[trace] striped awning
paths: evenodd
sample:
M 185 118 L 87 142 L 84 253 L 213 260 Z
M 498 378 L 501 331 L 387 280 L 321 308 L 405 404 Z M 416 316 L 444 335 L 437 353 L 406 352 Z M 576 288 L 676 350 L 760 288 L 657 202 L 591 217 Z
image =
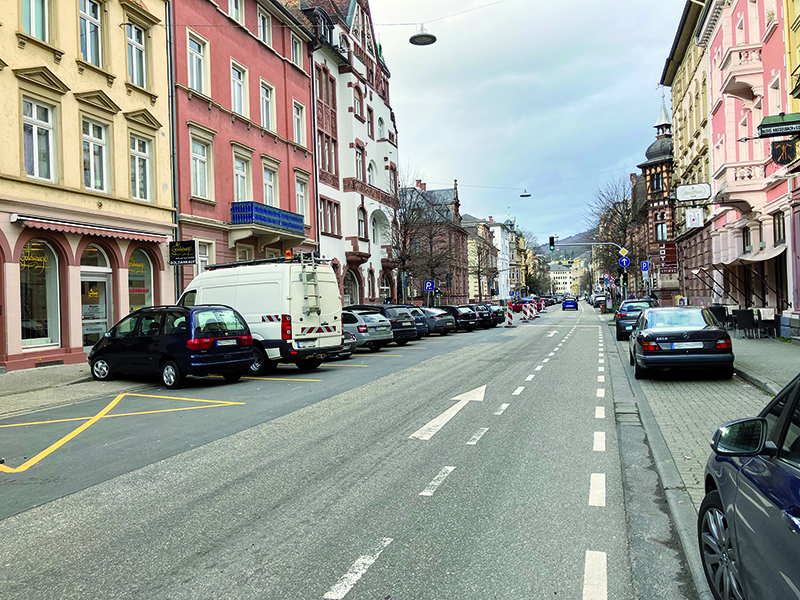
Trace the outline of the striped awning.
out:
M 96 236 L 156 243 L 166 243 L 170 240 L 166 235 L 121 228 L 98 225 L 31 216 L 12 214 L 10 219 L 11 223 L 17 223 L 23 226 L 38 229 L 83 235 Z

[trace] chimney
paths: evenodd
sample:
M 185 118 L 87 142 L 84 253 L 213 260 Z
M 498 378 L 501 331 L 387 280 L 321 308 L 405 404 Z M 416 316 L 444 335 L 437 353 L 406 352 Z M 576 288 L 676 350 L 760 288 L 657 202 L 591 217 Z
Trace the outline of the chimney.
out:
M 419 179 L 417 179 L 415 184 L 417 188 L 421 190 L 422 191 L 427 191 L 427 187 L 425 183 L 421 182 L 423 181 Z
M 493 217 L 490 215 L 488 218 L 489 223 L 490 222 L 493 222 Z

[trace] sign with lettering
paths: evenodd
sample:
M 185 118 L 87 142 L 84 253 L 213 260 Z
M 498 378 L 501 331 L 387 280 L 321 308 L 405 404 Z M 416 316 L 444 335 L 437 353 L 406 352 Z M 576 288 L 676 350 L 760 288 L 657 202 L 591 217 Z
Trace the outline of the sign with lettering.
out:
M 20 257 L 20 270 L 24 270 L 28 269 L 38 273 L 42 272 L 49 268 L 47 255 L 43 252 L 32 251 L 30 246 L 26 245 Z
M 177 241 L 169 242 L 169 265 L 177 265 L 196 264 L 196 243 L 192 240 L 187 241 Z

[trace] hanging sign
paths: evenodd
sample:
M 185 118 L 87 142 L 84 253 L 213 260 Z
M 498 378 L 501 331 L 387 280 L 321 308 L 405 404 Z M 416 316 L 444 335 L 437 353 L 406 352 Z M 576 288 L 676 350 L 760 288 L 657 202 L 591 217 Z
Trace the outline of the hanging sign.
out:
M 169 242 L 169 265 L 177 265 L 196 264 L 196 243 L 191 239 L 190 241 L 177 241 Z
M 786 165 L 792 163 L 796 158 L 796 146 L 794 140 L 782 140 L 778 141 L 772 141 L 771 157 L 774 162 L 779 165 Z
M 683 185 L 677 186 L 676 191 L 676 197 L 678 201 L 697 201 L 707 199 L 711 197 L 712 193 L 710 184 L 706 183 L 697 183 L 699 184 Z
M 686 228 L 699 228 L 703 227 L 704 223 L 704 212 L 702 208 L 688 208 L 685 213 L 686 219 Z

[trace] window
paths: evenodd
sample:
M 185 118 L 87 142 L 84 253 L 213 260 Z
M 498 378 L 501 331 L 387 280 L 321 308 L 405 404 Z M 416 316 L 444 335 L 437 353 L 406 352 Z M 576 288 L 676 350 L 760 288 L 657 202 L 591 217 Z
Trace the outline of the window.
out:
M 374 113 L 372 108 L 367 107 L 367 128 L 368 134 L 371 139 L 374 139 Z
M 652 176 L 652 182 L 651 191 L 662 191 L 662 173 L 654 173 Z
M 374 162 L 370 162 L 369 167 L 368 165 L 367 180 L 368 184 L 374 186 L 376 179 L 376 167 Z
M 131 23 L 126 23 L 127 35 L 128 65 L 128 74 L 130 82 L 142 88 L 146 87 L 145 66 L 146 68 L 145 32 L 143 28 Z
M 247 245 L 236 245 L 236 251 L 237 261 L 252 261 L 254 258 L 254 247 Z
M 264 165 L 263 172 L 264 198 L 264 203 L 269 206 L 276 206 L 275 199 L 275 185 L 277 176 L 275 171 L 265 166 Z
M 358 237 L 362 239 L 367 239 L 367 223 L 366 212 L 363 208 L 359 208 L 358 213 Z
M 199 274 L 207 270 L 210 264 L 213 264 L 214 257 L 213 256 L 213 242 L 201 242 L 197 241 L 197 261 L 195 269 L 195 275 Z
M 206 85 L 205 77 L 206 49 L 206 43 L 193 35 L 189 35 L 188 40 L 188 57 L 189 79 L 189 87 L 194 90 L 200 93 L 205 93 Z
M 134 199 L 146 201 L 151 200 L 150 194 L 151 186 L 151 170 L 150 149 L 151 145 L 149 141 L 136 135 L 130 135 L 130 142 L 131 193 Z
M 140 249 L 136 249 L 131 255 L 128 266 L 129 304 L 131 311 L 154 305 L 153 285 L 153 270 L 151 261 L 145 252 Z
M 258 11 L 258 38 L 267 45 L 271 46 L 272 42 L 272 36 L 271 17 L 263 9 L 259 8 Z
M 260 99 L 261 105 L 261 123 L 263 128 L 272 131 L 274 130 L 273 107 L 274 109 L 273 95 L 273 88 L 267 84 L 262 82 L 261 87 Z
M 295 102 L 293 112 L 294 134 L 294 142 L 305 147 L 306 144 L 305 137 L 305 129 L 304 108 L 302 104 Z
M 334 235 L 339 235 L 341 230 L 340 223 L 340 205 L 335 201 L 324 198 L 320 198 L 320 212 L 318 226 L 322 232 Z
M 60 310 L 59 287 L 59 267 L 56 255 L 44 240 L 30 240 L 22 250 L 19 263 L 20 275 L 22 342 L 23 347 L 59 343 L 59 318 Z
M 378 224 L 377 219 L 373 218 L 371 222 L 372 232 L 372 242 L 377 244 L 380 243 L 380 238 Z
M 244 202 L 250 200 L 249 185 L 249 161 L 242 157 L 234 154 L 234 202 Z
M 238 22 L 242 23 L 244 19 L 243 10 L 243 6 L 244 0 L 229 0 L 229 4 L 228 11 L 229 16 Z
M 358 88 L 354 88 L 354 112 L 356 116 L 363 117 L 363 98 L 361 92 Z
M 294 35 L 291 35 L 291 61 L 296 65 L 301 68 L 303 67 L 303 58 L 302 53 L 303 45 L 301 40 Z
M 24 155 L 25 169 L 28 176 L 49 181 L 55 181 L 53 134 L 54 108 L 27 98 L 23 98 L 23 121 Z
M 666 223 L 656 223 L 656 241 L 663 241 L 667 239 L 667 228 Z
M 778 212 L 773 215 L 773 223 L 774 241 L 774 245 L 785 243 L 786 239 L 785 228 L 785 221 L 783 212 Z
M 108 140 L 108 130 L 106 126 L 88 119 L 83 119 L 83 162 L 84 184 L 87 189 L 102 192 L 107 192 L 107 182 Z
M 378 118 L 378 139 L 385 139 L 386 136 L 385 131 L 385 124 L 382 118 Z
M 751 231 L 749 227 L 744 227 L 742 230 L 742 240 L 743 248 L 742 252 L 745 253 L 751 252 L 752 248 Z
M 364 179 L 364 156 L 363 151 L 360 147 L 356 147 L 356 178 L 363 181 Z
M 100 67 L 102 58 L 101 53 L 101 20 L 100 4 L 91 0 L 80 0 L 79 7 L 79 12 L 80 18 L 79 29 L 81 53 L 83 60 L 96 66 Z
M 232 111 L 240 115 L 245 116 L 246 80 L 246 70 L 236 65 L 232 65 L 231 70 Z
M 310 224 L 310 216 L 308 208 L 307 187 L 307 182 L 301 179 L 296 174 L 296 209 L 298 214 L 303 215 L 304 219 L 304 224 Z
M 192 194 L 196 197 L 207 199 L 210 198 L 209 193 L 209 185 L 208 170 L 210 150 L 210 144 L 192 138 L 191 145 Z
M 48 0 L 22 0 L 22 10 L 23 26 L 25 33 L 45 42 L 49 41 L 49 4 Z

